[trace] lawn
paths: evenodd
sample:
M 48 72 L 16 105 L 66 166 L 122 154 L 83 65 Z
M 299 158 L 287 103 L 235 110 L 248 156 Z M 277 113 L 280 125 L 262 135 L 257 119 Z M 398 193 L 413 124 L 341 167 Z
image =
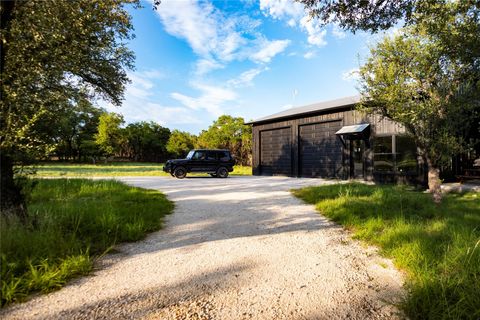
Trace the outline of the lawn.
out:
M 52 162 L 40 164 L 34 167 L 29 167 L 36 171 L 38 177 L 100 177 L 123 176 L 170 176 L 169 174 L 162 171 L 163 164 L 157 163 L 120 162 L 116 162 L 104 164 L 102 163 L 94 165 L 92 164 L 77 164 L 67 163 Z M 251 167 L 247 166 L 238 166 L 234 166 L 234 171 L 229 174 L 231 175 L 251 175 Z
M 396 266 L 406 273 L 406 288 L 409 294 L 402 306 L 408 316 L 412 319 L 480 319 L 480 193 L 448 194 L 440 205 L 435 205 L 428 194 L 416 191 L 404 186 L 372 186 L 352 183 L 341 185 L 309 187 L 292 191 L 294 195 L 315 206 L 324 215 L 351 230 L 356 238 L 379 247 L 382 254 L 393 259 Z
M 28 204 L 29 221 L 26 225 L 14 220 L 2 218 L 0 226 L 1 286 L 1 305 L 26 298 L 31 293 L 40 291 L 47 292 L 62 287 L 70 278 L 88 273 L 92 268 L 92 260 L 109 251 L 115 244 L 126 241 L 135 241 L 141 239 L 149 232 L 160 229 L 162 225 L 162 218 L 173 211 L 173 205 L 161 192 L 128 186 L 119 182 L 108 180 L 95 181 L 83 179 L 40 179 L 31 181 L 36 184 L 29 197 Z

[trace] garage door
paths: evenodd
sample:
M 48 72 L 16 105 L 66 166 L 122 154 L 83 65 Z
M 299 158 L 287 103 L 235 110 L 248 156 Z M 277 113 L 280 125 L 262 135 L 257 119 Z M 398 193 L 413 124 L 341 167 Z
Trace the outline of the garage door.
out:
M 291 128 L 282 128 L 280 129 L 269 130 L 260 132 L 260 169 L 262 175 L 292 175 L 291 142 Z
M 299 162 L 301 175 L 307 177 L 337 177 L 342 165 L 342 142 L 336 137 L 335 132 L 341 128 L 341 121 L 332 121 L 332 122 L 304 125 L 300 126 L 299 135 Z

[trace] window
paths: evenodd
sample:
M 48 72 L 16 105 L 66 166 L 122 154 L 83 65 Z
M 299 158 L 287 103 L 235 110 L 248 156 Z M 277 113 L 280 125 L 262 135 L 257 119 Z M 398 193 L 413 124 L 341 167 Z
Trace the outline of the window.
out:
M 208 151 L 207 154 L 206 159 L 210 161 L 216 160 L 216 152 L 212 151 Z
M 378 172 L 395 172 L 403 174 L 413 174 L 417 173 L 417 155 L 416 146 L 412 138 L 407 136 L 385 136 L 375 138 L 373 150 L 374 152 L 374 170 Z
M 221 161 L 228 161 L 230 160 L 230 156 L 228 152 L 223 151 L 219 151 L 218 154 L 218 159 Z
M 377 137 L 374 141 L 374 170 L 382 172 L 394 172 L 394 157 L 392 145 L 392 136 L 385 136 L 383 137 Z
M 204 151 L 196 151 L 192 159 L 195 160 L 204 160 L 206 156 L 206 152 Z
M 405 136 L 396 136 L 396 148 L 395 152 L 396 158 L 396 171 L 402 173 L 417 173 L 417 153 L 416 146 L 414 141 L 411 137 Z

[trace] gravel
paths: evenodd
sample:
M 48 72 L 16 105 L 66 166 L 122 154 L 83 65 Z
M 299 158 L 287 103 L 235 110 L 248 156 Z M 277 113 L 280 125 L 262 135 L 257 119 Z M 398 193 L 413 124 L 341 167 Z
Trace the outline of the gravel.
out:
M 110 254 L 97 261 L 96 270 L 92 275 L 75 280 L 61 290 L 45 295 L 40 295 L 24 303 L 12 305 L 0 312 L 1 319 L 261 319 L 394 319 L 403 317 L 396 307 L 404 294 L 402 274 L 394 268 L 390 260 L 380 257 L 374 249 L 351 239 L 347 231 L 318 214 L 313 206 L 304 204 L 289 193 L 290 189 L 333 182 L 319 179 L 302 179 L 279 177 L 231 177 L 227 179 L 204 177 L 193 177 L 180 180 L 164 177 L 131 177 L 119 179 L 135 186 L 160 190 L 176 203 L 175 212 L 167 218 L 164 229 L 151 234 L 143 241 L 118 246 L 114 254 Z

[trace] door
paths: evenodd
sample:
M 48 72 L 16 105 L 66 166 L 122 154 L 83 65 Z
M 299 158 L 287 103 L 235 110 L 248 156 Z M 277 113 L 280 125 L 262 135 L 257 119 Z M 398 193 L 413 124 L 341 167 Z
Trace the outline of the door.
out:
M 284 128 L 262 131 L 260 133 L 260 169 L 262 175 L 285 175 L 289 176 L 292 174 L 291 127 Z
M 338 177 L 340 171 L 342 166 L 342 154 L 343 156 L 342 144 L 338 137 L 334 133 L 341 128 L 341 121 L 333 121 L 329 122 L 304 125 L 299 127 L 299 171 L 301 176 L 308 177 Z
M 362 140 L 350 140 L 350 177 L 356 179 L 364 179 L 364 160 L 365 142 Z
M 190 166 L 192 172 L 206 172 L 215 170 L 213 168 L 215 165 L 216 160 L 215 160 L 214 156 L 216 155 L 211 152 L 204 150 L 199 150 L 194 152 L 194 154 L 192 158 L 189 162 Z

